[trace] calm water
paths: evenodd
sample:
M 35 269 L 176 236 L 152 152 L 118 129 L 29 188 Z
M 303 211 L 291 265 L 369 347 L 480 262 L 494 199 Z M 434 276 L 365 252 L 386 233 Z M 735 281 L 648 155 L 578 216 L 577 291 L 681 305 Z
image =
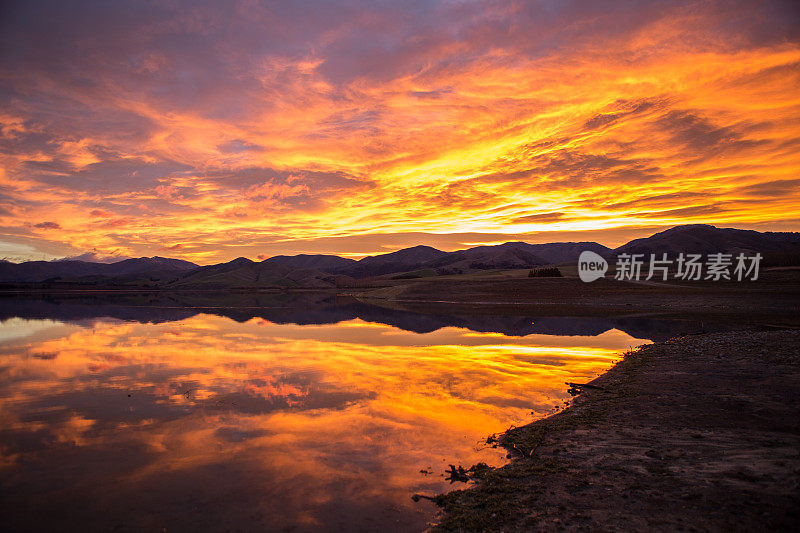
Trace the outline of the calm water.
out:
M 142 302 L 85 299 L 0 301 L 0 506 L 5 522 L 16 528 L 36 527 L 138 530 L 419 530 L 437 513 L 430 502 L 411 502 L 412 493 L 435 494 L 451 487 L 443 473 L 448 464 L 504 463 L 504 453 L 482 445 L 488 435 L 552 412 L 568 398 L 564 381 L 588 381 L 609 367 L 621 351 L 687 325 L 642 321 L 616 322 L 599 319 L 418 315 L 320 296 L 303 296 L 299 301 L 246 299 L 237 305 L 157 300 Z

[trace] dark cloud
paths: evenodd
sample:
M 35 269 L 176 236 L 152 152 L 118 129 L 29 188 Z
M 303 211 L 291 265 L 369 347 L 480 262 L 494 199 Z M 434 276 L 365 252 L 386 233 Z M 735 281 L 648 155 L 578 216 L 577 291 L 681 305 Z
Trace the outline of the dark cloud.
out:
M 642 114 L 656 107 L 663 107 L 667 102 L 651 100 L 645 100 L 637 102 L 618 102 L 612 109 L 605 113 L 596 115 L 591 118 L 584 123 L 584 130 L 595 130 L 616 122 L 621 119 L 635 115 Z
M 28 177 L 44 184 L 57 186 L 67 189 L 100 193 L 116 193 L 149 190 L 162 185 L 165 178 L 189 170 L 189 166 L 172 161 L 151 162 L 133 158 L 115 158 L 92 163 L 77 169 L 67 156 L 56 156 L 50 161 L 28 161 L 24 163 L 22 169 Z
M 128 226 L 132 224 L 132 220 L 125 218 L 118 218 L 116 219 L 106 220 L 98 223 L 97 226 L 99 227 L 108 229 L 124 227 Z
M 695 112 L 679 110 L 674 110 L 669 112 L 657 121 L 660 126 L 672 135 L 675 142 L 700 150 L 724 144 L 732 144 L 740 139 L 740 134 L 735 128 L 728 126 L 720 127 L 715 125 L 709 120 Z
M 362 110 L 358 109 L 353 109 L 335 113 L 330 115 L 319 123 L 320 129 L 311 136 L 316 137 L 334 136 L 341 133 L 342 130 L 350 132 L 361 132 L 365 134 L 376 134 L 380 133 L 380 124 L 383 112 L 379 109 Z
M 565 213 L 561 212 L 550 212 L 548 213 L 543 213 L 528 215 L 520 217 L 514 218 L 512 221 L 515 223 L 537 223 L 552 222 L 560 220 L 565 217 Z
M 707 198 L 710 194 L 688 191 L 645 196 L 636 199 L 623 202 L 616 202 L 603 204 L 603 209 L 617 210 L 640 206 L 657 206 L 661 203 L 668 204 L 690 200 L 696 201 L 700 198 Z
M 244 169 L 211 171 L 202 175 L 203 180 L 214 184 L 224 190 L 233 193 L 243 201 L 258 204 L 261 209 L 295 209 L 299 211 L 312 211 L 322 208 L 328 198 L 336 197 L 341 193 L 361 191 L 376 186 L 372 182 L 356 178 L 341 172 L 326 172 L 300 169 L 292 170 L 281 170 L 265 167 L 248 167 Z M 235 209 L 226 211 L 226 216 L 240 218 L 250 216 L 249 210 L 240 212 Z M 170 189 L 165 187 L 165 193 Z
M 416 98 L 423 99 L 439 99 L 448 94 L 453 93 L 453 88 L 446 88 L 448 89 L 443 89 L 424 91 L 412 91 L 408 94 Z
M 584 125 L 585 129 L 590 130 L 597 129 L 617 121 L 621 117 L 625 114 L 617 113 L 608 113 L 606 114 L 596 115 L 590 119 L 586 121 Z
M 786 180 L 775 180 L 751 185 L 743 187 L 736 191 L 749 196 L 776 197 L 793 196 L 796 198 L 800 195 L 800 179 L 790 179 Z
M 58 223 L 50 221 L 45 221 L 47 222 L 43 222 L 34 224 L 34 227 L 44 229 L 61 229 L 61 227 Z
M 251 151 L 257 151 L 263 149 L 263 147 L 246 141 L 241 139 L 236 139 L 222 144 L 217 147 L 220 152 L 227 153 L 239 153 Z
M 546 177 L 546 188 L 561 187 L 577 187 L 601 183 L 645 183 L 663 178 L 660 169 L 650 161 L 631 158 L 579 152 L 565 149 L 534 158 L 531 163 L 540 163 L 532 169 L 540 176 Z
M 719 205 L 698 205 L 700 206 L 695 206 L 658 211 L 636 212 L 637 217 L 651 218 L 674 217 L 693 217 L 701 215 L 711 215 L 716 214 L 722 211 L 723 207 Z
M 442 3 L 416 0 L 374 3 L 349 1 L 317 2 L 238 2 L 223 5 L 215 2 L 178 1 L 158 4 L 126 1 L 109 2 L 19 2 L 9 6 L 0 27 L 0 60 L 7 72 L 45 72 L 78 93 L 93 94 L 111 89 L 147 94 L 150 100 L 167 101 L 172 109 L 202 109 L 207 116 L 233 118 L 248 114 L 247 99 L 221 98 L 232 91 L 248 95 L 264 89 L 255 73 L 264 55 L 300 59 L 316 54 L 324 59 L 319 71 L 332 83 L 341 84 L 363 77 L 386 79 L 412 74 L 424 77 L 432 72 L 456 69 L 496 48 L 515 50 L 532 58 L 543 57 L 567 46 L 579 47 L 591 43 L 602 43 L 638 31 L 655 20 L 677 14 L 691 14 L 699 9 L 694 1 L 678 1 L 632 4 L 628 1 L 593 2 L 585 0 L 557 2 L 520 1 L 512 3 L 488 1 Z M 789 2 L 772 1 L 743 6 L 736 2 L 716 1 L 702 7 L 717 19 L 717 27 L 706 28 L 708 49 L 714 45 L 716 36 L 735 34 L 742 46 L 763 46 L 798 39 L 797 8 Z

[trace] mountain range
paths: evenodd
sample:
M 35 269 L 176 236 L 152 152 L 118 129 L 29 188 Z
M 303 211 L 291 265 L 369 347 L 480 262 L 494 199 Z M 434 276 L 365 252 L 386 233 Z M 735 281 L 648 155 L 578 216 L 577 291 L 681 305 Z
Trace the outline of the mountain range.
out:
M 718 228 L 711 225 L 697 224 L 679 226 L 657 233 L 649 237 L 633 240 L 614 250 L 614 255 L 621 253 L 637 254 L 666 253 L 673 255 L 680 253 L 699 253 L 704 254 L 720 252 L 737 254 L 759 252 L 763 254 L 770 254 L 797 251 L 800 244 L 800 232 L 762 232 L 729 228 Z
M 115 278 L 134 280 L 141 278 L 162 280 L 171 279 L 178 273 L 197 268 L 197 264 L 182 260 L 157 257 L 122 260 L 114 263 L 101 263 L 72 260 L 34 261 L 19 263 L 13 263 L 6 261 L 0 261 L 0 282 L 40 282 L 50 280 L 83 280 L 88 281 L 92 279 Z
M 70 260 L 19 262 L 0 261 L 0 283 L 69 283 L 120 286 L 155 287 L 169 289 L 280 288 L 331 288 L 345 284 L 350 280 L 382 276 L 398 279 L 463 273 L 477 270 L 529 268 L 576 261 L 581 251 L 588 250 L 609 258 L 621 253 L 667 253 L 673 256 L 679 253 L 763 253 L 766 265 L 800 265 L 800 232 L 761 232 L 695 224 L 675 227 L 644 238 L 631 241 L 613 250 L 595 242 L 563 242 L 540 244 L 512 242 L 491 246 L 481 246 L 450 252 L 420 245 L 385 254 L 365 257 L 358 261 L 333 255 L 314 255 L 274 256 L 259 262 L 241 257 L 225 263 L 202 266 L 187 261 L 158 257 L 129 259 L 109 264 Z

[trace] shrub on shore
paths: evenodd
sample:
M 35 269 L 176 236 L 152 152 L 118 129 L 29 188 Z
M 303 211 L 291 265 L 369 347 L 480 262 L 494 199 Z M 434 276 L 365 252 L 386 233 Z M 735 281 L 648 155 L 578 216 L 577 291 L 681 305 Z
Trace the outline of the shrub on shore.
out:
M 531 269 L 529 272 L 528 277 L 562 277 L 562 273 L 560 271 L 557 267 L 547 267 L 543 268 Z

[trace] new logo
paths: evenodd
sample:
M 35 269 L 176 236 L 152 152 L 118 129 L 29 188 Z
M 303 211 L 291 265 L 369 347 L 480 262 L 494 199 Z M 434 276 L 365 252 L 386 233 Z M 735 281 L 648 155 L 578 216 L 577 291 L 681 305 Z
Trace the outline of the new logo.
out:
M 595 252 L 589 251 L 582 251 L 579 257 L 578 266 L 578 271 L 580 279 L 585 282 L 591 282 L 604 276 L 608 269 L 608 264 L 606 260 Z

